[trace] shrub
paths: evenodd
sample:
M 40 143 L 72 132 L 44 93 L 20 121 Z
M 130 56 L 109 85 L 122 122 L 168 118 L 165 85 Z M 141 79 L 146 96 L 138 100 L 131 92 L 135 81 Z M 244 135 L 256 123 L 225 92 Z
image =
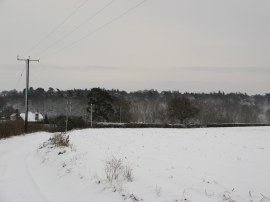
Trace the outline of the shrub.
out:
M 69 137 L 69 135 L 66 135 L 62 133 L 57 133 L 59 134 L 54 134 L 53 137 L 52 136 L 49 140 L 49 144 L 54 145 L 56 147 L 66 147 L 70 146 Z
M 105 164 L 105 171 L 106 179 L 111 183 L 114 181 L 120 180 L 124 180 L 128 182 L 132 182 L 134 178 L 133 176 L 133 172 L 132 168 L 128 165 L 124 165 L 122 159 L 118 159 L 114 157 L 110 158 L 112 159 L 106 161 Z
M 130 166 L 126 165 L 124 168 L 123 172 L 123 176 L 126 181 L 131 182 L 132 182 L 134 178 L 133 175 L 133 170 Z
M 105 171 L 106 177 L 109 182 L 112 182 L 113 180 L 117 180 L 123 171 L 123 164 L 122 159 L 116 159 L 114 156 L 111 160 L 107 160 L 105 164 Z

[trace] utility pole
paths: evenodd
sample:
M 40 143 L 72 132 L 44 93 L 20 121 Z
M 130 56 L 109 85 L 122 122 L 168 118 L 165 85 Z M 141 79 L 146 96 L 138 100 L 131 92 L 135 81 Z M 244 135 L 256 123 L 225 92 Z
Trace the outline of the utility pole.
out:
M 90 118 L 91 124 L 91 128 L 94 126 L 92 125 L 93 119 L 93 105 L 91 103 L 91 111 Z
M 120 119 L 120 124 L 122 121 L 122 112 L 121 105 L 119 109 Z
M 27 133 L 28 129 L 28 97 L 29 81 L 29 66 L 30 62 L 39 62 L 39 60 L 31 60 L 29 55 L 28 59 L 20 59 L 18 55 L 17 57 L 17 61 L 25 61 L 26 63 L 26 81 L 25 98 L 25 113 L 24 128 L 24 132 Z
M 65 132 L 67 132 L 68 128 L 68 118 L 70 112 L 71 114 L 71 108 L 72 104 L 71 101 L 67 101 L 66 104 L 66 123 Z

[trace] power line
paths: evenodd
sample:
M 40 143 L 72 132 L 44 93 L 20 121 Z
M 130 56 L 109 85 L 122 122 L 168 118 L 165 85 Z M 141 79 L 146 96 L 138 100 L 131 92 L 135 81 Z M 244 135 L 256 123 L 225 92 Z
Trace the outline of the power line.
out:
M 58 40 L 57 40 L 53 43 L 44 49 L 42 50 L 33 57 L 35 57 L 42 54 L 43 53 L 49 49 L 53 47 L 58 44 L 58 43 L 62 41 L 73 33 L 81 27 L 93 19 L 99 14 L 112 4 L 115 0 L 111 0 L 111 1 L 88 18 L 83 22 L 77 26 L 72 30 Z
M 25 70 L 25 67 L 23 67 L 23 69 L 16 83 L 15 88 L 16 90 L 18 86 L 18 84 L 19 84 L 23 74 Z
M 89 0 L 86 0 L 84 1 L 77 7 L 72 11 L 70 15 L 69 15 L 61 22 L 50 32 L 39 41 L 31 48 L 26 51 L 25 52 L 25 53 L 23 54 L 28 53 L 35 49 L 44 41 L 48 38 L 54 33 L 69 20 L 80 8 L 86 4 Z
M 58 53 L 78 43 L 92 35 L 97 32 L 101 30 L 106 27 L 115 22 L 121 18 L 125 16 L 129 13 L 143 4 L 148 0 L 144 0 L 134 6 L 130 8 L 121 14 L 112 19 L 106 23 L 105 23 L 94 30 L 88 33 L 88 34 L 81 38 L 75 41 L 60 49 L 59 49 L 51 54 L 48 55 L 41 58 L 46 58 Z

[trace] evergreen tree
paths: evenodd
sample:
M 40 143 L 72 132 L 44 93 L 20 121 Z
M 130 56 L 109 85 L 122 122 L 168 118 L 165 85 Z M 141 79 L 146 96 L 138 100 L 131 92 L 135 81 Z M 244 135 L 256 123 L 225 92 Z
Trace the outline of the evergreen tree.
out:
M 169 117 L 173 122 L 178 121 L 180 121 L 180 123 L 184 123 L 185 120 L 194 116 L 198 113 L 198 109 L 194 107 L 188 98 L 184 97 L 176 97 L 178 98 L 174 98 L 169 102 L 168 109 L 168 113 Z
M 91 113 L 91 103 L 92 105 L 93 121 L 100 122 L 105 121 L 109 121 L 109 117 L 113 112 L 114 114 L 113 105 L 112 107 L 113 100 L 109 93 L 104 89 L 96 88 L 92 88 L 87 97 L 88 99 L 88 105 L 87 112 L 90 113 Z

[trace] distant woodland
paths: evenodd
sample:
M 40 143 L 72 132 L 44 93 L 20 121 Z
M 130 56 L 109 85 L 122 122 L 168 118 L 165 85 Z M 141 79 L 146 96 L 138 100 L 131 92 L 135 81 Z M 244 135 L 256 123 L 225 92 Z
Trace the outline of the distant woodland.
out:
M 109 90 L 97 88 L 89 89 L 83 89 L 63 90 L 51 88 L 47 89 L 39 88 L 35 89 L 31 87 L 29 90 L 29 111 L 40 113 L 49 120 L 60 116 L 64 116 L 68 113 L 69 117 L 75 117 L 89 123 L 91 109 L 93 114 L 93 121 L 99 122 L 130 123 L 154 123 L 161 124 L 165 123 L 180 124 L 198 124 L 221 123 L 270 123 L 270 94 L 252 96 L 241 93 L 233 93 L 225 94 L 224 92 L 202 93 L 183 93 L 176 91 L 165 91 L 159 92 L 155 90 L 147 90 L 132 92 L 127 92 L 119 90 Z M 3 120 L 9 120 L 12 113 L 24 113 L 24 92 L 19 92 L 15 90 L 5 91 L 0 93 L 0 118 Z M 67 105 L 67 101 L 72 104 Z

